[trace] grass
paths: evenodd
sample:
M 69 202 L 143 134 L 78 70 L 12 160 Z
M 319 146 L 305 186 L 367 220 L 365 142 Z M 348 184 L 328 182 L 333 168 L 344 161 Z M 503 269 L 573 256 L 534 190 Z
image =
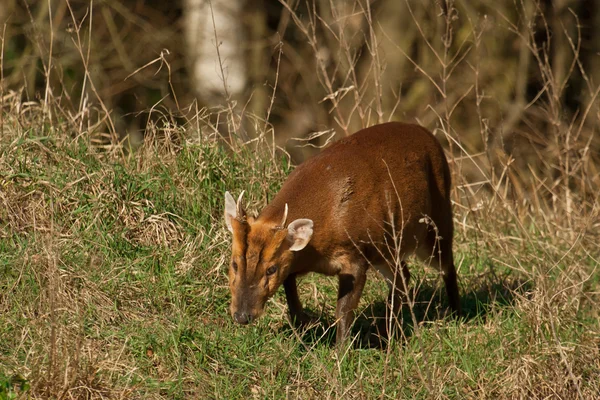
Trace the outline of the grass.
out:
M 48 126 L 41 111 L 26 115 L 6 113 L 0 147 L 0 399 L 33 398 L 467 398 L 593 398 L 600 393 L 600 332 L 597 234 L 584 221 L 574 235 L 559 233 L 560 215 L 554 219 L 531 212 L 523 220 L 507 207 L 486 203 L 479 212 L 456 206 L 456 257 L 465 318 L 457 322 L 443 317 L 446 299 L 436 271 L 411 262 L 415 304 L 412 311 L 405 307 L 399 322 L 400 332 L 386 347 L 371 341 L 374 321 L 384 313 L 385 283 L 371 272 L 354 329 L 355 341 L 338 353 L 333 346 L 333 318 L 337 285 L 335 279 L 309 275 L 301 283 L 302 298 L 321 323 L 301 333 L 288 326 L 283 292 L 268 303 L 266 315 L 251 327 L 236 326 L 228 314 L 229 296 L 226 274 L 230 239 L 222 221 L 223 191 L 247 191 L 248 209 L 259 210 L 292 170 L 286 158 L 277 158 L 261 143 L 229 147 L 226 143 L 188 127 L 151 128 L 141 149 L 129 153 L 117 146 L 101 145 L 62 121 Z

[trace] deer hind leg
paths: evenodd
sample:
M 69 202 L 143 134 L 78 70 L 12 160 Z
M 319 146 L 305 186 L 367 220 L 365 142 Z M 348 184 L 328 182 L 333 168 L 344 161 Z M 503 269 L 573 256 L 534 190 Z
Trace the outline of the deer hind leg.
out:
M 451 309 L 456 317 L 459 317 L 461 313 L 459 289 L 458 289 L 456 269 L 453 260 L 451 245 L 446 250 L 442 250 L 441 261 L 440 263 L 449 303 Z
M 438 234 L 432 229 L 427 236 L 426 245 L 420 248 L 418 254 L 419 258 L 429 261 L 431 266 L 438 268 L 442 274 L 450 307 L 455 317 L 459 317 L 461 312 L 459 291 L 457 281 L 457 276 L 455 266 L 453 262 L 452 241 L 452 234 L 450 233 L 445 236 L 442 234 Z
M 388 301 L 392 308 L 392 317 L 397 316 L 403 303 L 408 303 L 408 296 L 409 290 L 408 286 L 410 279 L 410 272 L 407 264 L 405 261 L 401 261 L 401 270 L 394 273 L 394 279 L 392 283 L 388 283 L 389 291 Z
M 388 312 L 385 319 L 377 323 L 377 329 L 380 335 L 389 336 L 391 327 L 393 326 L 395 319 L 399 314 L 403 304 L 408 303 L 408 287 L 410 279 L 410 274 L 406 261 L 400 261 L 400 268 L 392 268 L 391 264 L 379 265 L 374 266 L 383 276 L 389 288 L 388 301 L 387 299 Z
M 410 273 L 406 262 L 401 260 L 400 269 L 392 268 L 390 264 L 380 265 L 375 265 L 374 267 L 384 278 L 389 289 L 388 302 L 390 306 L 393 306 L 393 311 L 392 315 L 396 315 L 403 303 L 406 303 L 408 292 L 408 285 L 410 278 Z

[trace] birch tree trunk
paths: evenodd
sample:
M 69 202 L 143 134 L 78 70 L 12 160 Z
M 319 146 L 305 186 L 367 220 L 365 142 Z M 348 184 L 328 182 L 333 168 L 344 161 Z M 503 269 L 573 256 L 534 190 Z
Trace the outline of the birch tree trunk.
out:
M 245 88 L 247 80 L 247 71 L 244 61 L 244 41 L 243 26 L 240 20 L 243 7 L 243 2 L 239 0 L 184 0 L 184 28 L 187 50 L 188 64 L 195 94 L 204 103 L 209 106 L 214 106 L 238 98 Z

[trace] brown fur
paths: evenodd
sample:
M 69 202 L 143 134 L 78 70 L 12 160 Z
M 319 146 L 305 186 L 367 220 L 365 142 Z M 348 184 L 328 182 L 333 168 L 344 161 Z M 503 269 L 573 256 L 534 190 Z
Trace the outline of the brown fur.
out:
M 431 259 L 443 272 L 451 307 L 458 314 L 460 309 L 455 270 L 452 259 L 452 245 L 453 225 L 450 198 L 450 173 L 443 150 L 433 135 L 421 126 L 393 122 L 367 128 L 339 141 L 295 169 L 274 199 L 255 220 L 245 221 L 242 214 L 233 225 L 232 261 L 236 260 L 238 272 L 230 268 L 230 286 L 232 293 L 232 316 L 240 310 L 252 319 L 259 316 L 267 299 L 272 296 L 280 285 L 284 284 L 292 319 L 303 320 L 302 308 L 297 293 L 296 276 L 310 272 L 339 276 L 340 285 L 336 315 L 339 320 L 337 338 L 339 342 L 346 337 L 365 282 L 368 266 L 374 266 L 387 278 L 398 304 L 403 288 L 409 275 L 404 263 L 405 273 L 397 273 L 394 260 L 394 231 L 402 259 L 415 252 L 421 259 Z M 287 222 L 306 218 L 313 221 L 313 234 L 305 248 L 299 251 L 289 251 L 288 231 L 279 227 L 287 203 L 289 210 Z M 266 277 L 266 270 L 275 265 L 278 272 Z M 431 223 L 424 223 L 425 215 L 436 226 L 437 234 Z

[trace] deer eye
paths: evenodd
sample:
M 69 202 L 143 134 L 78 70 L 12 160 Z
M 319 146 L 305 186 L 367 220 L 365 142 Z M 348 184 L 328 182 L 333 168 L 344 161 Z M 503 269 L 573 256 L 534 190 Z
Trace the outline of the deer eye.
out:
M 234 260 L 232 263 L 232 267 L 235 273 L 236 271 L 237 273 L 238 267 L 238 266 L 236 262 Z
M 267 269 L 266 274 L 268 276 L 272 275 L 277 271 L 277 267 L 275 264 Z

